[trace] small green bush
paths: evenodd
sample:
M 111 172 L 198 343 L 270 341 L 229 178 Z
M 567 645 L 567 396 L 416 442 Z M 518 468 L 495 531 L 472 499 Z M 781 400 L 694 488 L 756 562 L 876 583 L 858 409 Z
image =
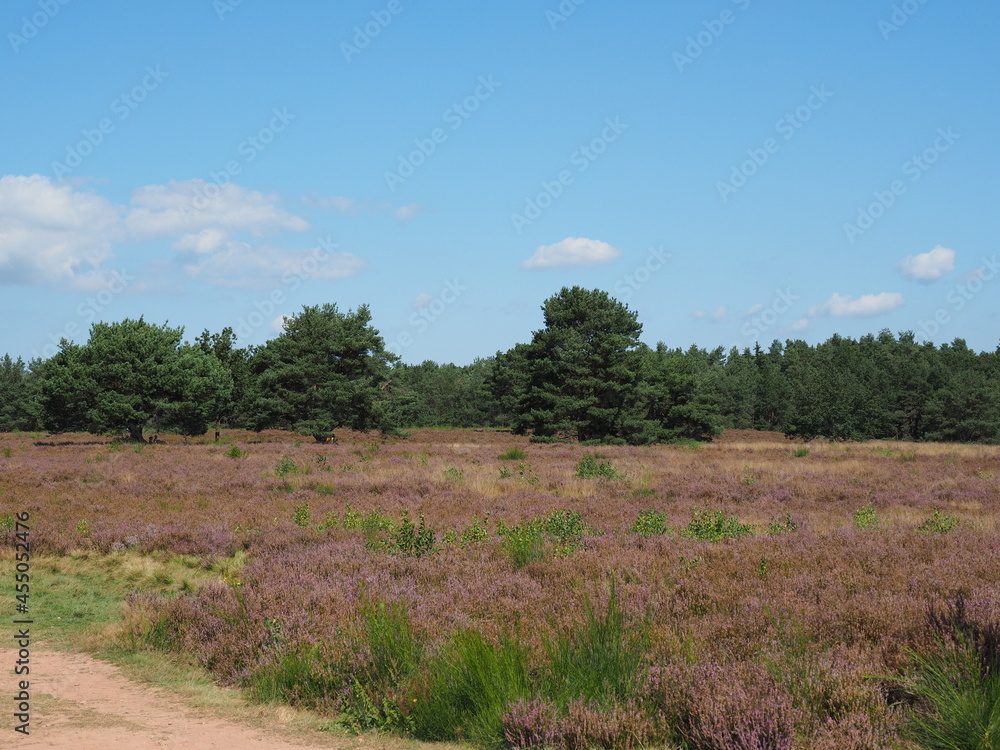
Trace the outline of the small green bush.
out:
M 739 538 L 752 535 L 753 529 L 752 525 L 743 524 L 734 516 L 727 517 L 722 511 L 712 511 L 705 509 L 694 509 L 692 520 L 681 533 L 685 538 L 716 542 L 729 538 Z
M 579 478 L 600 478 L 614 479 L 623 478 L 610 462 L 599 462 L 596 454 L 586 453 L 583 458 L 576 466 L 576 472 L 575 476 Z
M 799 524 L 793 520 L 790 514 L 786 512 L 783 518 L 771 518 L 769 525 L 769 534 L 774 535 L 779 535 L 790 532 L 794 532 L 799 528 Z
M 282 457 L 276 466 L 275 471 L 275 475 L 279 477 L 283 477 L 289 474 L 299 474 L 299 468 L 294 461 L 287 457 Z
M 921 525 L 917 527 L 917 532 L 927 534 L 934 533 L 943 534 L 948 533 L 955 529 L 960 522 L 951 515 L 942 513 L 940 509 L 936 509 L 931 517 L 924 521 Z
M 644 536 L 664 535 L 672 532 L 671 527 L 666 523 L 667 515 L 665 512 L 658 512 L 654 510 L 648 510 L 639 512 L 637 519 L 632 528 L 632 532 Z
M 798 458 L 807 457 L 809 453 L 809 449 L 804 447 L 800 447 L 793 451 L 792 456 Z
M 873 505 L 870 503 L 858 509 L 853 516 L 853 520 L 855 527 L 861 530 L 869 530 L 877 528 L 880 524 L 880 519 Z
M 499 456 L 500 460 L 504 460 L 519 461 L 527 459 L 527 454 L 521 447 L 514 447 Z
M 248 453 L 241 450 L 238 446 L 234 444 L 226 454 L 227 457 L 233 459 L 241 459 L 247 457 Z
M 295 525 L 305 528 L 309 526 L 311 522 L 310 508 L 307 503 L 296 507 L 294 511 L 292 520 Z
M 408 511 L 402 511 L 401 523 L 397 526 L 380 514 L 369 514 L 372 522 L 365 548 L 375 551 L 383 551 L 393 555 L 420 557 L 437 552 L 436 542 L 437 536 L 435 531 L 426 525 L 424 514 L 419 515 L 419 525 L 410 520 Z M 387 533 L 385 537 L 378 536 L 379 531 Z

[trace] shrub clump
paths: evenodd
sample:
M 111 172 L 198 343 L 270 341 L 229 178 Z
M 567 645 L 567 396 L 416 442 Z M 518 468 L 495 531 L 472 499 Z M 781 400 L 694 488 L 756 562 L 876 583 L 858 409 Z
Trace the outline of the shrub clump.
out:
M 576 471 L 575 476 L 579 478 L 593 478 L 600 477 L 610 479 L 617 479 L 623 477 L 613 466 L 610 462 L 598 462 L 598 456 L 590 453 L 586 453 L 583 458 L 576 466 Z

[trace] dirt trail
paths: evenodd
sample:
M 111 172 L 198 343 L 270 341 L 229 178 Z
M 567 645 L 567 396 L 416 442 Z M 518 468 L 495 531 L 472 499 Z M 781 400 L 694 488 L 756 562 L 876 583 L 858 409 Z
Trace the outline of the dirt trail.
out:
M 136 682 L 125 676 L 119 668 L 86 655 L 50 650 L 32 649 L 30 674 L 31 718 L 29 737 L 14 731 L 10 712 L 5 709 L 0 746 L 22 750 L 41 748 L 68 748 L 74 750 L 142 750 L 146 748 L 174 748 L 186 750 L 204 750 L 220 748 L 227 750 L 272 750 L 339 747 L 356 749 L 376 747 L 368 739 L 346 739 L 342 743 L 304 744 L 282 734 L 280 726 L 268 731 L 222 719 L 186 705 L 175 694 Z M 17 658 L 14 651 L 1 649 L 0 656 L 4 677 L 0 691 L 4 704 L 9 704 L 16 693 L 16 679 L 11 668 Z

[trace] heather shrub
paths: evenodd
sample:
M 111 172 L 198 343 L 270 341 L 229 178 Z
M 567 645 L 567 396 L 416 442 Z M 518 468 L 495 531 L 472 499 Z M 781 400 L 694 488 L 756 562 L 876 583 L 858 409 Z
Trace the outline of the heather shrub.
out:
M 691 539 L 716 542 L 729 538 L 739 538 L 752 535 L 753 530 L 752 526 L 740 523 L 735 516 L 727 516 L 721 511 L 711 511 L 707 509 L 695 509 L 691 520 L 687 527 L 680 532 L 682 536 Z
M 617 479 L 622 477 L 610 462 L 598 462 L 598 456 L 587 452 L 576 466 L 575 476 L 579 478 L 598 478 Z
M 560 712 L 549 702 L 537 698 L 531 701 L 519 700 L 509 706 L 503 716 L 503 738 L 509 748 L 518 749 L 578 750 L 588 748 L 612 748 L 624 750 L 648 746 L 659 734 L 655 722 L 644 708 L 636 704 L 618 705 L 602 708 L 578 700 L 571 702 L 565 712 Z
M 706 664 L 694 668 L 688 695 L 678 723 L 678 731 L 692 750 L 793 750 L 797 713 L 787 693 L 765 672 L 750 664 Z
M 667 515 L 665 512 L 658 512 L 654 510 L 648 510 L 639 512 L 637 519 L 630 530 L 634 533 L 644 536 L 664 535 L 672 532 L 671 527 L 666 523 Z
M 940 534 L 948 533 L 956 528 L 959 523 L 959 521 L 951 515 L 942 513 L 939 508 L 935 510 L 931 517 L 927 519 L 916 528 L 917 532 L 927 534 L 935 533 Z

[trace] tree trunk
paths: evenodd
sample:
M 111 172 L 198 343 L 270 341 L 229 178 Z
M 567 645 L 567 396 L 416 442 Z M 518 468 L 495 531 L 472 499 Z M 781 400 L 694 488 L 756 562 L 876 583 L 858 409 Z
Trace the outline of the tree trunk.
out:
M 143 426 L 138 424 L 134 425 L 129 425 L 128 430 L 132 440 L 135 440 L 136 442 L 145 443 L 146 441 L 143 436 Z

